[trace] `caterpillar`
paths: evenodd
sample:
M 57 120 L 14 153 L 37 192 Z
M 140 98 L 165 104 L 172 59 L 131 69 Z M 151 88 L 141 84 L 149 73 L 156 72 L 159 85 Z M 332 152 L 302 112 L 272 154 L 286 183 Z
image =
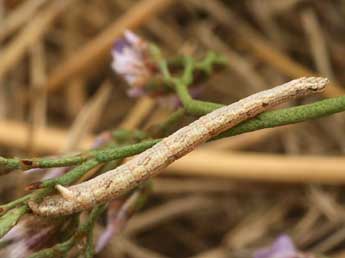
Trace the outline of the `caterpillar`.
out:
M 176 160 L 190 152 L 196 147 L 222 132 L 231 128 L 238 124 L 267 110 L 278 104 L 299 97 L 314 94 L 323 91 L 328 82 L 327 78 L 315 77 L 303 77 L 280 85 L 268 90 L 262 91 L 240 100 L 232 104 L 220 108 L 201 117 L 190 124 L 178 130 L 169 136 L 163 139 L 152 147 L 141 153 L 122 165 L 90 180 L 67 188 L 59 185 L 56 188 L 60 194 L 45 197 L 42 202 L 38 203 L 30 201 L 29 206 L 36 214 L 44 216 L 54 216 L 70 214 L 94 207 L 94 205 L 108 201 L 117 197 L 127 192 L 140 184 L 144 181 L 156 175 L 164 168 Z

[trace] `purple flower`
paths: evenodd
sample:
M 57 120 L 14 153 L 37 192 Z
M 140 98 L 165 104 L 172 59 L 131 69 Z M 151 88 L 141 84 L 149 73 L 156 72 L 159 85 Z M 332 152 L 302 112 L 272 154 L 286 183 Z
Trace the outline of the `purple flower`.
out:
M 296 257 L 297 252 L 294 245 L 289 236 L 285 235 L 281 235 L 276 239 L 270 247 L 262 248 L 255 252 L 254 257 L 255 258 L 291 258 Z
M 254 258 L 299 258 L 314 257 L 311 255 L 303 253 L 296 249 L 296 248 L 290 237 L 287 235 L 281 235 L 275 240 L 271 246 L 267 247 L 257 250 L 254 254 Z
M 123 205 L 122 201 L 118 200 L 114 200 L 109 204 L 107 223 L 106 227 L 100 236 L 97 242 L 95 250 L 97 254 L 98 253 L 110 242 L 112 238 L 120 232 L 122 231 L 122 230 L 125 226 L 128 219 L 126 215 L 127 206 L 121 208 L 121 205 Z
M 122 76 L 127 83 L 131 86 L 129 93 L 134 96 L 139 96 L 144 94 L 144 91 L 141 90 L 152 76 L 154 72 L 154 67 L 150 61 L 150 57 L 148 48 L 148 44 L 131 31 L 125 31 L 123 37 L 115 42 L 112 51 L 112 58 L 113 56 L 112 67 L 115 72 Z
M 51 221 L 35 216 L 26 216 L 2 238 L 5 244 L 8 240 L 8 245 L 4 246 L 0 251 L 0 257 L 8 257 L 15 258 L 28 257 L 34 252 L 40 249 L 45 248 L 55 242 L 57 233 L 59 228 L 59 224 L 51 223 Z

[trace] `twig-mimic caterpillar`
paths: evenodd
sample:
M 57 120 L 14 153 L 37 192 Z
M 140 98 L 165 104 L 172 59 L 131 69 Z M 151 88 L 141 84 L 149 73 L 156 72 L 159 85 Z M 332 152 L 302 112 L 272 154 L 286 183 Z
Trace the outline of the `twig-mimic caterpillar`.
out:
M 326 78 L 314 77 L 304 77 L 286 83 L 271 89 L 257 93 L 232 104 L 218 109 L 200 118 L 187 126 L 182 128 L 132 159 L 126 163 L 97 177 L 85 182 L 66 188 L 62 186 L 55 187 L 62 194 L 45 197 L 41 203 L 29 202 L 30 207 L 37 215 L 50 216 L 65 215 L 91 208 L 96 204 L 108 201 L 132 189 L 140 184 L 144 181 L 160 172 L 164 168 L 174 161 L 190 152 L 197 146 L 203 143 L 222 132 L 278 104 L 291 99 L 312 94 L 323 91 L 328 81 Z

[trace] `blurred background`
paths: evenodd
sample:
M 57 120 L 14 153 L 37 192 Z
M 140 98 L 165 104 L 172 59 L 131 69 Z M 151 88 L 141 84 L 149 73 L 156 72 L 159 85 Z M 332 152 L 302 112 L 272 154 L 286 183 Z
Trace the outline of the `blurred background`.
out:
M 60 154 L 89 148 L 95 136 L 103 131 L 116 128 L 147 129 L 162 122 L 175 109 L 170 98 L 130 98 L 126 93 L 129 86 L 110 69 L 111 58 L 110 50 L 115 39 L 119 38 L 125 29 L 131 29 L 145 39 L 156 43 L 167 56 L 185 55 L 202 56 L 210 49 L 223 54 L 228 60 L 227 68 L 211 77 L 202 88 L 200 99 L 227 104 L 254 93 L 302 76 L 317 75 L 328 77 L 332 82 L 325 94 L 288 103 L 284 107 L 312 102 L 323 98 L 344 95 L 345 73 L 345 2 L 340 0 L 325 1 L 309 0 L 249 0 L 243 1 L 227 0 L 100 0 L 96 1 L 82 0 L 0 0 L 0 154 L 7 157 L 17 156 L 26 157 Z M 145 208 L 132 218 L 122 236 L 115 239 L 98 257 L 196 257 L 200 258 L 251 257 L 257 248 L 268 245 L 281 234 L 288 234 L 301 250 L 345 258 L 345 218 L 343 185 L 345 181 L 345 159 L 341 156 L 345 150 L 345 114 L 337 114 L 326 118 L 283 127 L 263 130 L 209 143 L 172 165 L 160 176 L 154 180 L 154 191 Z M 26 175 L 15 173 L 2 178 L 0 185 L 1 202 L 6 202 L 24 194 L 24 186 L 43 175 Z M 187 118 L 183 124 L 187 124 L 192 120 Z

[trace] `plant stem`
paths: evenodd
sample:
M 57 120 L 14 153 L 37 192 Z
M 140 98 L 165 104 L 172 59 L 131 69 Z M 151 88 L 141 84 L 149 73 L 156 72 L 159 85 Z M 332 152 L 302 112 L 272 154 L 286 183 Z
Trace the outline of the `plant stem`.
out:
M 92 210 L 87 220 L 84 224 L 80 225 L 78 229 L 71 238 L 64 242 L 57 244 L 50 248 L 46 248 L 31 255 L 29 258 L 47 258 L 60 257 L 67 254 L 76 243 L 82 239 L 86 234 L 87 238 L 92 230 L 97 218 L 104 212 L 106 205 L 99 205 Z M 93 254 L 93 246 L 87 246 L 86 250 L 88 251 L 87 257 L 93 257 L 88 255 Z
M 94 253 L 93 236 L 93 229 L 96 221 L 99 216 L 105 211 L 106 207 L 106 205 L 99 205 L 92 210 L 88 219 L 86 223 L 82 225 L 79 231 L 79 234 L 82 234 L 87 236 L 87 241 L 85 251 L 85 256 L 86 258 L 90 258 L 94 257 Z
M 330 98 L 313 103 L 294 107 L 288 108 L 265 112 L 226 131 L 214 138 L 214 139 L 218 139 L 258 130 L 268 128 L 290 124 L 301 122 L 312 119 L 319 118 L 339 112 L 345 111 L 345 96 L 339 96 L 341 97 Z M 181 83 L 176 83 L 176 90 L 186 110 L 189 114 L 198 116 L 206 114 L 216 109 L 224 106 L 224 105 L 196 100 L 192 99 L 185 84 Z
M 313 103 L 294 107 L 288 108 L 265 112 L 252 119 L 242 123 L 219 135 L 215 138 L 222 138 L 232 136 L 262 129 L 268 128 L 301 122 L 308 120 L 324 117 L 333 114 L 345 111 L 345 96 L 341 96 L 339 97 L 331 98 L 323 100 Z
M 31 192 L 30 194 L 24 196 L 17 199 L 13 201 L 0 206 L 0 215 L 2 215 L 9 210 L 16 207 L 17 206 L 24 203 L 30 199 L 33 196 Z
M 0 238 L 1 238 L 13 227 L 14 227 L 22 216 L 29 211 L 29 209 L 27 205 L 24 205 L 13 209 L 9 211 L 0 218 Z
M 41 183 L 41 187 L 49 187 L 53 186 L 57 184 L 66 185 L 68 185 L 74 182 L 83 175 L 90 170 L 100 164 L 100 162 L 95 159 L 91 159 L 76 167 L 67 173 L 57 178 L 49 179 Z
M 7 159 L 0 156 L 0 167 L 8 169 L 17 169 L 42 168 L 46 168 L 59 167 L 80 165 L 82 163 L 90 159 L 95 159 L 100 162 L 106 162 L 111 160 L 124 158 L 130 156 L 137 154 L 148 148 L 152 146 L 160 140 L 149 140 L 143 142 L 122 147 L 109 147 L 102 149 L 96 150 L 92 150 L 82 153 L 78 155 L 66 156 L 58 158 L 47 158 L 25 159 Z
M 180 80 L 179 80 L 175 82 L 175 89 L 184 107 L 189 114 L 199 116 L 206 114 L 214 110 L 223 106 L 223 105 L 210 102 L 195 100 L 191 97 L 188 91 L 186 84 L 185 84 Z

